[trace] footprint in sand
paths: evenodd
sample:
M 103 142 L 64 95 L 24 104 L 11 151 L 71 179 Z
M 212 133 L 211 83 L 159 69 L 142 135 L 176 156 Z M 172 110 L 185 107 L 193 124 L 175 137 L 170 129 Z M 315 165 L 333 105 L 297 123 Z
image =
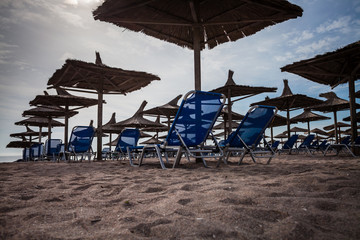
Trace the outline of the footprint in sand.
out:
M 165 219 L 158 219 L 151 223 L 141 223 L 129 229 L 131 233 L 137 234 L 143 236 L 143 237 L 147 237 L 151 236 L 151 228 L 155 227 L 156 226 L 166 224 L 170 224 L 171 222 L 171 220 Z

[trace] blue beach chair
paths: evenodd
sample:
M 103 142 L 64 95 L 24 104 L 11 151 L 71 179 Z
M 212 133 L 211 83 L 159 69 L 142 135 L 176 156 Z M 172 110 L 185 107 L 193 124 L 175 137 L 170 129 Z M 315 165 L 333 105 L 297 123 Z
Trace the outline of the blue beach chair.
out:
M 311 146 L 311 144 L 315 137 L 316 136 L 312 134 L 308 134 L 310 135 L 306 136 L 302 143 L 298 146 L 297 150 L 298 154 L 300 151 L 305 151 L 305 152 L 310 154 L 310 155 L 314 154 L 312 152 L 314 151 Z
M 37 160 L 41 160 L 43 159 L 44 149 L 44 144 L 42 143 L 34 143 L 30 148 L 30 160 L 34 160 L 33 161 Z
M 145 145 L 142 150 L 139 159 L 139 166 L 141 166 L 147 152 L 155 152 L 160 162 L 161 168 L 166 169 L 165 165 L 162 159 L 162 154 L 166 155 L 168 151 L 176 152 L 176 157 L 173 164 L 173 167 L 179 165 L 182 155 L 185 154 L 190 160 L 190 157 L 202 159 L 204 166 L 207 167 L 205 158 L 214 158 L 222 156 L 222 152 L 218 145 L 217 141 L 212 133 L 212 129 L 222 109 L 226 99 L 224 95 L 218 93 L 199 91 L 191 91 L 184 96 L 184 97 L 171 127 L 165 140 L 161 145 Z M 209 134 L 217 148 L 207 148 L 204 146 Z
M 95 130 L 94 127 L 90 126 L 75 126 L 72 131 L 66 153 L 69 154 L 70 158 L 73 157 L 73 160 L 78 160 L 78 157 L 81 156 L 80 161 L 81 161 L 87 156 L 90 162 L 91 156 L 94 155 L 91 145 L 95 134 Z
M 119 136 L 118 141 L 113 154 L 113 159 L 118 159 L 125 158 L 128 153 L 129 157 L 130 163 L 132 163 L 131 157 L 130 154 L 131 154 L 133 150 L 137 148 L 138 141 L 140 137 L 140 131 L 139 129 L 131 128 L 127 128 L 122 131 Z
M 45 143 L 45 155 L 47 159 L 53 160 L 55 161 L 60 152 L 60 147 L 62 143 L 62 140 L 60 139 L 48 139 Z
M 277 108 L 272 106 L 252 106 L 244 117 L 236 130 L 224 141 L 223 141 L 221 146 L 223 149 L 225 156 L 218 161 L 218 166 L 222 159 L 226 165 L 228 159 L 233 152 L 240 153 L 240 159 L 238 163 L 239 165 L 242 161 L 246 154 L 250 154 L 251 158 L 255 162 L 255 158 L 261 157 L 262 158 L 268 158 L 267 164 L 269 164 L 275 153 L 271 147 L 266 141 L 264 137 L 264 133 L 266 129 L 273 120 L 274 117 L 277 112 Z M 262 138 L 265 144 L 265 148 L 257 148 Z
M 326 156 L 327 152 L 331 151 L 335 151 L 337 157 L 338 154 L 339 155 L 340 152 L 343 151 L 350 154 L 351 156 L 356 157 L 356 155 L 352 152 L 350 148 L 351 148 L 351 136 L 347 136 L 339 143 L 341 144 L 332 144 L 328 145 L 324 152 L 324 156 Z
M 299 135 L 295 134 L 291 136 L 284 144 L 281 149 L 279 149 L 278 153 L 281 154 L 283 152 L 288 152 L 290 155 L 293 150 L 297 150 L 294 147 L 294 145 L 298 138 L 298 136 Z

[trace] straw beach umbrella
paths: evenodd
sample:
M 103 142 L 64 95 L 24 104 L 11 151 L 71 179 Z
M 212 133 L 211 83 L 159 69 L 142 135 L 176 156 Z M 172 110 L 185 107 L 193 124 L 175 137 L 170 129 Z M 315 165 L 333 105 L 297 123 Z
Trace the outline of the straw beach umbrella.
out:
M 312 106 L 311 109 L 323 112 L 333 112 L 334 116 L 334 123 L 335 133 L 338 129 L 337 124 L 338 124 L 337 117 L 337 112 L 340 111 L 346 110 L 350 108 L 350 104 L 349 101 L 340 98 L 333 92 L 329 92 L 325 93 L 319 94 L 320 97 L 323 97 L 327 99 L 325 102 L 319 105 Z M 340 142 L 338 140 L 338 134 L 335 134 L 336 143 Z M 360 105 L 356 104 L 358 108 Z
M 312 58 L 292 63 L 281 68 L 281 71 L 285 71 L 296 74 L 314 82 L 331 86 L 333 88 L 341 84 L 348 83 L 349 89 L 349 103 L 352 133 L 352 141 L 354 141 L 357 136 L 356 125 L 356 120 L 355 85 L 355 81 L 360 78 L 360 41 L 357 41 L 342 48 L 325 54 L 316 56 Z
M 282 93 L 281 96 L 274 98 L 271 99 L 269 98 L 262 101 L 251 104 L 251 106 L 258 105 L 264 105 L 275 106 L 280 110 L 286 111 L 287 113 L 287 124 L 288 138 L 290 138 L 290 111 L 293 110 L 318 104 L 322 103 L 323 101 L 301 94 L 293 94 L 288 84 L 288 80 L 285 79 L 283 80 L 284 84 L 284 88 Z
M 145 34 L 177 45 L 194 50 L 194 62 L 195 90 L 201 90 L 200 51 L 206 47 L 211 49 L 223 43 L 237 40 L 255 33 L 267 27 L 302 15 L 302 9 L 284 0 L 264 0 L 260 2 L 253 0 L 240 0 L 236 1 L 230 0 L 210 0 L 206 1 L 194 0 L 185 1 L 181 0 L 166 1 L 162 0 L 143 1 L 131 0 L 107 0 L 93 12 L 94 19 L 112 23 L 120 27 Z
M 169 102 L 163 105 L 156 107 L 143 111 L 143 114 L 146 115 L 159 116 L 163 116 L 167 117 L 168 127 L 169 130 L 170 128 L 170 119 L 171 117 L 176 115 L 177 112 L 179 107 L 177 104 L 182 95 L 180 94 Z
M 99 102 L 95 99 L 72 95 L 65 90 L 59 87 L 56 88 L 57 95 L 49 95 L 45 90 L 43 95 L 37 95 L 34 99 L 30 101 L 30 105 L 43 106 L 51 106 L 64 107 L 65 127 L 64 133 L 64 137 L 65 149 L 67 149 L 68 141 L 68 125 L 69 127 L 68 121 L 71 116 L 73 116 L 74 112 L 75 111 L 83 108 L 93 106 Z
M 54 118 L 68 117 L 69 118 L 79 113 L 76 111 L 66 111 L 66 109 L 56 106 L 47 105 L 43 105 L 38 107 L 37 107 L 26 110 L 23 112 L 22 116 L 25 117 L 31 116 L 44 117 L 48 118 L 48 124 L 49 122 L 48 129 L 48 139 L 51 139 L 51 120 Z
M 103 94 L 126 94 L 142 88 L 150 84 L 154 80 L 161 80 L 158 76 L 144 72 L 126 70 L 110 67 L 103 64 L 99 54 L 97 51 L 95 63 L 91 63 L 77 60 L 72 60 L 68 59 L 62 67 L 63 68 L 57 70 L 49 80 L 48 84 L 50 88 L 57 87 L 63 87 L 69 90 L 87 93 L 97 94 L 98 98 L 97 127 L 97 152 L 101 152 L 102 148 L 102 135 L 103 99 Z M 98 154 L 96 159 L 101 160 L 102 158 L 101 154 Z
M 114 124 L 111 126 L 126 127 L 144 128 L 153 127 L 165 127 L 162 124 L 157 122 L 151 121 L 143 117 L 144 111 L 143 111 L 147 103 L 147 101 L 143 101 L 141 105 L 135 114 L 131 117 L 127 119 Z
M 307 122 L 308 132 L 310 132 L 310 121 L 315 121 L 331 119 L 328 117 L 324 116 L 311 112 L 310 109 L 304 109 L 303 113 L 300 114 L 292 118 L 291 117 L 291 122 Z
M 227 98 L 227 110 L 232 113 L 232 104 L 236 101 L 237 101 L 266 92 L 276 92 L 277 88 L 261 87 L 254 87 L 250 86 L 238 85 L 234 82 L 233 77 L 234 72 L 230 69 L 228 73 L 228 77 L 227 81 L 224 86 L 211 90 L 211 92 L 221 93 L 225 95 Z M 228 128 L 228 129 L 229 134 L 232 130 L 232 116 L 233 115 L 229 114 L 227 119 L 223 119 L 229 121 Z M 241 98 L 234 100 L 231 99 L 234 97 L 241 97 Z
M 42 128 L 45 127 L 49 126 L 49 124 L 54 127 L 60 127 L 65 126 L 64 124 L 58 121 L 51 119 L 50 121 L 48 118 L 40 117 L 31 117 L 17 122 L 15 122 L 15 125 L 35 126 L 39 127 L 39 142 L 41 142 L 41 136 Z M 46 134 L 47 136 L 47 133 Z

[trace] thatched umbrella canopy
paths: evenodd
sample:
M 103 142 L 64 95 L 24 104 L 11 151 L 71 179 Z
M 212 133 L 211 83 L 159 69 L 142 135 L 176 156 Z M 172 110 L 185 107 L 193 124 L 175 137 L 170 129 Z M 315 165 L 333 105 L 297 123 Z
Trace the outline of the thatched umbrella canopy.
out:
M 315 128 L 310 131 L 311 132 L 317 134 L 323 135 L 327 135 L 327 132 L 324 131 L 318 128 Z
M 161 124 L 144 118 L 143 115 L 143 111 L 147 103 L 147 101 L 143 101 L 141 105 L 135 114 L 131 117 L 127 119 L 114 124 L 113 125 L 113 126 L 128 127 L 142 128 L 153 127 L 163 127 L 165 126 Z
M 224 128 L 228 129 L 229 125 L 229 123 L 230 122 L 226 121 L 227 122 L 223 121 L 221 122 L 216 125 L 214 125 L 213 129 L 226 129 Z M 239 124 L 238 122 L 234 121 L 233 121 L 231 125 L 232 125 L 232 130 L 237 128 Z
M 145 72 L 131 71 L 118 68 L 109 67 L 103 64 L 99 53 L 96 51 L 96 57 L 95 64 L 81 61 L 68 59 L 62 67 L 63 68 L 57 70 L 49 80 L 47 84 L 51 87 L 49 88 L 62 86 L 69 90 L 97 94 L 98 96 L 97 137 L 97 152 L 101 152 L 102 148 L 102 134 L 103 96 L 105 94 L 126 94 L 142 88 L 150 84 L 151 81 L 161 79 L 159 77 Z M 101 160 L 102 158 L 101 154 L 98 154 L 96 159 Z
M 281 68 L 282 71 L 285 71 L 299 75 L 309 80 L 322 84 L 328 85 L 334 88 L 340 84 L 349 83 L 350 112 L 351 120 L 351 128 L 353 129 L 352 138 L 353 142 L 357 136 L 356 126 L 355 87 L 355 81 L 360 78 L 360 41 L 358 41 L 335 51 L 316 56 L 312 58 L 293 63 Z
M 22 115 L 23 117 L 34 116 L 41 117 L 45 117 L 49 119 L 48 132 L 48 139 L 51 139 L 51 120 L 54 118 L 68 117 L 69 118 L 79 113 L 76 111 L 66 111 L 66 109 L 58 106 L 46 105 L 41 105 L 41 106 L 29 109 L 24 111 Z
M 252 0 L 224 0 L 220 1 L 216 0 L 210 0 L 206 1 L 194 0 L 185 1 L 181 0 L 167 1 L 156 0 L 148 1 L 124 0 L 123 1 L 111 0 L 107 0 L 93 12 L 94 19 L 112 23 L 120 27 L 137 32 L 141 32 L 151 36 L 180 46 L 189 48 L 194 50 L 195 90 L 201 90 L 200 51 L 206 47 L 211 49 L 223 43 L 237 40 L 255 33 L 269 26 L 302 16 L 302 9 L 296 5 L 291 4 L 285 0 L 264 0 L 260 2 Z
M 328 117 L 324 116 L 311 112 L 310 109 L 304 109 L 303 113 L 300 114 L 292 118 L 291 117 L 291 122 L 295 122 L 293 123 L 300 122 L 306 122 L 308 127 L 308 132 L 310 132 L 310 121 L 317 121 L 331 119 Z
M 211 90 L 211 92 L 215 92 L 224 94 L 227 98 L 227 103 L 228 111 L 232 113 L 232 104 L 237 101 L 266 92 L 276 92 L 277 88 L 263 87 L 254 87 L 250 86 L 238 85 L 234 82 L 233 77 L 234 72 L 230 69 L 228 73 L 228 78 L 224 86 Z M 228 119 L 224 118 L 225 121 L 229 120 L 228 129 L 229 134 L 232 130 L 232 114 L 228 115 Z M 233 97 L 242 97 L 235 100 L 232 100 Z
M 176 115 L 179 108 L 178 104 L 177 104 L 182 95 L 180 94 L 169 102 L 163 105 L 146 110 L 142 113 L 145 115 L 159 116 L 163 116 L 167 117 L 168 121 L 168 129 L 170 129 L 170 117 L 174 116 Z
M 290 111 L 322 103 L 323 101 L 301 94 L 293 94 L 288 84 L 288 80 L 285 79 L 283 80 L 284 84 L 284 88 L 282 93 L 280 97 L 273 98 L 271 99 L 269 98 L 262 101 L 251 104 L 251 106 L 258 105 L 264 105 L 275 106 L 280 110 L 286 111 L 287 113 L 287 124 L 288 138 L 290 138 Z
M 149 139 L 143 142 L 140 143 L 142 144 L 160 144 L 164 141 L 159 140 L 157 136 L 158 135 L 155 135 L 153 136 Z
M 41 129 L 44 127 L 49 126 L 49 124 L 54 127 L 60 127 L 64 126 L 64 124 L 60 122 L 55 120 L 42 117 L 31 117 L 17 122 L 15 122 L 15 125 L 35 126 L 39 127 L 39 142 L 41 142 Z
M 290 129 L 290 132 L 295 132 L 295 134 L 299 132 L 308 132 L 308 130 L 303 128 L 298 127 L 294 127 Z
M 54 106 L 58 107 L 62 110 L 56 114 L 63 114 L 65 118 L 65 122 L 64 139 L 65 149 L 67 148 L 68 142 L 68 134 L 69 118 L 73 116 L 76 112 L 76 110 L 96 105 L 99 102 L 95 99 L 72 95 L 65 90 L 59 87 L 56 88 L 57 95 L 49 95 L 45 90 L 43 95 L 37 95 L 34 99 L 30 101 L 30 105 L 34 105 L 43 107 Z M 48 129 L 50 127 L 53 125 L 48 125 Z
M 340 98 L 333 92 L 329 92 L 325 93 L 319 94 L 320 97 L 323 97 L 327 99 L 325 102 L 319 105 L 312 106 L 311 109 L 318 111 L 325 112 L 333 112 L 334 116 L 334 125 L 335 131 L 338 129 L 337 124 L 338 124 L 337 119 L 337 112 L 340 111 L 346 110 L 350 108 L 350 102 L 346 100 Z M 339 143 L 338 134 L 335 134 L 336 142 Z M 358 104 L 357 104 L 353 106 L 359 108 L 360 106 L 360 105 Z
M 360 112 L 357 112 L 356 114 L 356 118 L 355 118 L 357 123 L 360 122 Z M 347 122 L 351 121 L 351 120 L 350 116 L 343 118 L 343 121 L 347 121 Z
M 23 141 L 12 141 L 8 144 L 7 144 L 6 148 L 27 148 L 31 146 L 31 142 Z
M 355 91 L 354 97 L 356 98 L 360 98 L 360 90 L 356 92 Z
M 32 138 L 30 137 L 41 136 L 45 136 L 49 133 L 45 132 L 36 132 L 31 129 L 27 126 L 26 127 L 26 131 L 24 132 L 14 133 L 10 134 L 10 137 L 17 137 L 19 138 L 28 137 Z M 31 140 L 30 141 L 31 143 Z
M 270 132 L 271 143 L 272 142 L 274 142 L 273 128 L 276 127 L 287 125 L 287 118 L 282 116 L 278 114 L 275 114 L 275 115 L 272 122 L 269 125 L 271 134 Z

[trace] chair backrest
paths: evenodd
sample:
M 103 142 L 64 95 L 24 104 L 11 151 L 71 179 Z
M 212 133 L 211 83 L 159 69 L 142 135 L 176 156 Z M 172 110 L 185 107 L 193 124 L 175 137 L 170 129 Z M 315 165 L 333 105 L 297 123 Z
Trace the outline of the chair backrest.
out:
M 23 151 L 23 160 L 27 161 L 28 159 L 29 161 L 30 155 L 30 148 L 28 147 L 26 148 L 24 148 Z
M 139 139 L 140 137 L 140 129 L 128 128 L 126 129 L 125 129 L 121 132 L 116 146 L 115 151 L 122 152 L 127 152 L 127 147 L 136 147 Z
M 357 136 L 354 141 L 354 144 L 359 145 L 360 143 L 360 136 Z
M 272 106 L 262 106 L 258 105 L 251 108 L 249 110 L 242 120 L 238 127 L 234 133 L 235 134 L 230 134 L 227 140 L 224 142 L 231 147 L 240 147 L 240 148 L 244 147 L 244 142 L 248 146 L 256 147 L 262 139 L 264 132 L 269 125 L 272 121 L 277 111 L 277 108 Z
M 179 108 L 176 116 L 164 142 L 165 145 L 174 146 L 178 146 L 183 145 L 177 134 L 179 134 L 185 145 L 189 147 L 197 146 L 206 141 L 207 138 L 214 124 L 220 113 L 225 102 L 225 96 L 222 94 L 210 92 L 198 91 L 191 91 L 185 95 Z
M 299 147 L 308 147 L 310 146 L 312 141 L 314 140 L 315 136 L 314 134 L 309 134 L 300 145 Z
M 282 148 L 282 149 L 286 150 L 287 149 L 292 149 L 294 145 L 298 138 L 298 136 L 299 135 L 295 134 L 291 136 L 284 144 Z
M 348 145 L 350 143 L 351 137 L 352 136 L 347 136 L 341 141 L 341 145 L 342 144 Z
M 323 140 L 319 145 L 320 148 L 325 147 L 327 144 L 327 140 Z
M 278 148 L 280 142 L 281 141 L 277 140 L 275 141 L 271 144 L 271 148 L 274 149 Z
M 33 144 L 30 148 L 30 152 L 31 158 L 38 158 L 42 156 L 44 151 L 44 144 L 42 143 L 37 143 Z
M 45 154 L 48 156 L 52 156 L 54 154 L 58 154 L 60 149 L 59 150 L 60 146 L 58 145 L 62 144 L 62 140 L 60 139 L 48 139 L 45 144 Z
M 77 153 L 83 153 L 88 151 L 91 149 L 91 145 L 94 137 L 95 131 L 94 127 L 90 126 L 75 126 L 72 131 L 68 147 L 68 151 L 69 151 Z

